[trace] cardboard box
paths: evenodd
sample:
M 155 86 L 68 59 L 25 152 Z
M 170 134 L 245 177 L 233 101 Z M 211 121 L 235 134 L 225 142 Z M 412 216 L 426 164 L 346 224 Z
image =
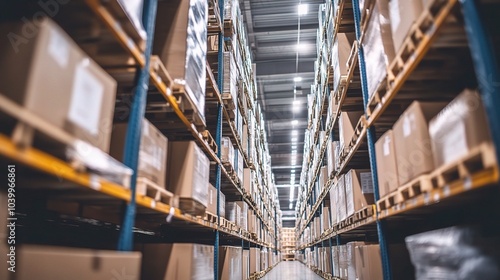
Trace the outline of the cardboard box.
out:
M 1 40 L 0 45 L 2 56 L 0 63 L 0 93 L 50 124 L 62 129 L 74 137 L 87 142 L 105 152 L 109 151 L 111 132 L 110 125 L 113 120 L 116 90 L 116 81 L 96 63 L 86 55 L 58 25 L 48 18 L 41 18 L 36 23 L 30 22 L 0 23 L 0 35 L 7 39 L 7 34 L 22 34 L 25 28 L 33 30 L 29 40 L 21 41 L 17 44 L 11 44 L 10 40 Z M 11 130 L 15 124 L 2 113 L 0 119 L 2 130 Z
M 394 145 L 394 136 L 392 128 L 382 135 L 375 145 L 379 190 L 380 198 L 384 197 L 388 194 L 396 190 L 400 185 L 399 181 L 398 170 Z
M 162 1 L 158 4 L 153 47 L 153 54 L 158 55 L 172 78 L 177 83 L 185 84 L 187 95 L 194 104 L 195 110 L 199 112 L 204 122 L 206 81 L 207 24 L 208 16 L 208 2 L 200 0 L 193 0 L 191 1 Z
M 340 266 L 339 251 L 339 247 L 341 246 L 332 246 L 332 250 L 333 266 L 332 271 L 333 269 L 332 275 L 336 277 L 340 277 Z
M 328 176 L 331 176 L 332 174 L 336 169 L 336 154 L 335 152 L 337 148 L 338 145 L 339 147 L 339 142 L 337 141 L 329 141 L 327 145 L 327 168 Z
M 235 171 L 240 182 L 243 182 L 244 178 L 244 159 L 241 153 L 238 149 L 235 149 L 235 153 L 234 165 Z
M 393 43 L 396 53 L 399 51 L 412 26 L 423 12 L 423 7 L 422 0 L 389 0 L 389 9 L 391 29 L 393 39 Z
M 374 204 L 374 197 L 373 190 L 372 175 L 370 170 L 358 170 L 352 169 L 345 174 L 345 184 L 347 217 L 354 215 L 354 213 L 370 205 Z
M 252 248 L 251 246 L 250 251 L 250 274 L 257 273 L 255 272 L 260 272 L 260 249 L 258 248 Z
M 147 120 L 143 118 L 142 125 L 142 131 L 139 150 L 138 178 L 147 178 L 160 187 L 164 188 L 166 187 L 166 183 L 168 139 L 153 125 Z M 123 161 L 123 154 L 125 143 L 126 133 L 128 124 L 114 124 L 111 140 L 113 144 L 110 148 L 110 155 L 119 161 Z
M 346 249 L 347 269 L 347 279 L 350 280 L 355 280 L 359 277 L 356 274 L 356 267 L 357 265 L 355 255 L 355 247 L 365 245 L 365 243 L 363 242 L 350 242 L 346 244 Z
M 348 262 L 347 249 L 347 245 L 340 245 L 342 246 L 338 246 L 339 270 L 339 278 L 343 280 L 347 280 L 348 278 Z
M 346 149 L 354 134 L 355 129 L 361 117 L 364 113 L 361 111 L 355 111 L 353 112 L 341 112 L 339 123 L 339 141 L 340 149 Z
M 236 225 L 240 225 L 241 219 L 241 209 L 237 202 L 226 202 L 226 219 L 236 224 Z
M 20 246 L 16 246 L 16 272 L 11 274 L 15 280 L 26 280 L 36 279 L 43 280 L 68 279 L 69 275 L 71 279 L 80 280 L 94 279 L 99 280 L 108 280 L 113 278 L 117 275 L 127 275 L 127 279 L 140 279 L 141 267 L 141 253 L 137 252 L 126 253 L 124 252 L 83 249 L 62 247 L 31 245 L 24 245 Z
M 323 206 L 322 218 L 323 230 L 327 230 L 327 229 L 331 228 L 332 224 L 331 225 L 330 212 L 330 208 L 326 206 L 324 208 Z
M 146 244 L 137 246 L 142 250 L 143 255 L 141 279 L 160 280 L 172 279 L 181 280 L 202 279 L 206 280 L 213 279 L 214 269 L 213 271 L 214 251 L 213 246 L 188 243 L 176 243 L 174 244 Z
M 366 70 L 368 89 L 370 97 L 376 91 L 379 85 L 386 76 L 387 74 L 387 66 L 394 60 L 395 56 L 394 43 L 393 44 L 388 4 L 389 0 L 376 0 L 370 15 L 367 26 L 362 39 L 362 45 L 365 52 Z
M 242 272 L 242 247 L 221 246 L 219 252 L 219 269 L 220 273 L 219 280 L 229 280 L 240 279 Z
M 346 219 L 347 217 L 346 199 L 345 194 L 345 176 L 341 175 L 335 188 L 335 200 L 337 219 L 337 223 L 338 223 Z
M 206 208 L 208 201 L 208 187 L 209 181 L 210 163 L 207 157 L 194 141 L 178 142 L 169 141 L 169 146 L 168 159 L 169 157 L 168 168 L 169 171 L 167 176 L 168 184 L 168 190 L 179 196 L 181 200 L 185 199 L 194 200 Z
M 208 202 L 206 210 L 206 212 L 208 212 L 215 215 L 217 214 L 216 209 L 217 211 L 217 190 L 214 186 L 209 183 Z M 225 195 L 221 192 L 219 191 L 220 196 L 219 207 L 219 212 L 220 216 L 224 217 L 225 215 Z
M 250 277 L 250 251 L 245 249 L 242 254 L 242 279 L 246 280 L 247 279 Z
M 432 119 L 429 125 L 429 129 L 432 146 L 434 163 L 436 168 L 440 166 L 454 161 L 459 158 L 468 154 L 470 150 L 486 142 L 491 142 L 490 132 L 488 126 L 484 107 L 482 101 L 478 92 L 466 89 L 440 112 L 437 116 Z
M 342 76 L 346 76 L 348 73 L 348 69 L 347 62 L 349 58 L 352 46 L 356 38 L 354 33 L 338 33 L 332 49 L 332 64 L 334 68 L 334 84 L 333 88 L 334 92 L 336 91 L 340 82 Z
M 235 203 L 240 207 L 241 212 L 240 213 L 240 220 L 239 224 L 242 229 L 247 230 L 248 230 L 248 208 L 249 208 L 247 203 L 244 201 L 239 201 Z
M 400 117 L 393 127 L 394 137 L 394 142 L 396 157 L 398 168 L 398 173 L 400 186 L 423 174 L 427 173 L 434 170 L 434 163 L 428 127 L 428 122 L 447 104 L 443 103 L 426 103 L 414 101 Z
M 324 166 L 320 168 L 319 179 L 319 191 L 321 192 L 326 186 L 326 184 L 329 180 L 329 178 L 327 166 Z
M 243 187 L 247 194 L 252 194 L 253 190 L 254 172 L 250 168 L 246 168 L 244 169 L 243 178 Z
M 224 163 L 228 163 L 235 168 L 234 162 L 235 154 L 235 150 L 229 137 L 222 137 L 221 140 L 221 162 Z
M 357 279 L 362 280 L 383 280 L 382 264 L 380 256 L 380 248 L 378 244 L 375 245 L 363 245 L 355 247 L 355 253 L 356 273 Z
M 337 191 L 338 183 L 337 183 L 331 188 L 329 194 L 330 198 L 330 202 L 331 220 L 331 224 L 332 226 L 336 225 L 339 221 L 338 222 L 337 200 L 338 200 L 337 196 Z

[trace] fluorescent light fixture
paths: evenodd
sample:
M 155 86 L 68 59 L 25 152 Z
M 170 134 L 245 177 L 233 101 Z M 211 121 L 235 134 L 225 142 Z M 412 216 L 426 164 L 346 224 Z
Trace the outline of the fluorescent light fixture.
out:
M 298 135 L 298 131 L 294 130 L 293 132 L 292 130 L 292 135 L 297 136 Z
M 294 199 L 295 194 L 294 193 L 295 188 L 294 185 L 291 185 L 290 188 L 290 193 L 289 202 L 292 202 Z
M 292 171 L 291 169 L 291 173 L 294 174 L 295 172 L 294 168 Z
M 292 155 L 293 155 L 297 154 L 297 150 L 292 150 Z
M 289 204 L 289 210 L 291 210 L 293 206 L 293 204 L 291 201 Z M 289 219 L 291 220 L 295 220 L 295 218 L 291 218 L 293 219 Z M 283 221 L 283 218 L 282 219 Z
M 300 101 L 298 100 L 294 100 L 293 103 L 293 105 L 300 105 Z
M 312 45 L 311 44 L 307 44 L 301 43 L 296 45 L 297 51 L 302 52 L 309 52 L 310 50 Z
M 302 81 L 302 77 L 295 77 L 294 80 L 294 82 L 301 82 Z
M 296 145 L 292 145 L 291 148 L 292 149 L 297 149 L 297 146 Z
M 292 122 L 291 122 L 293 126 L 297 125 L 298 124 L 298 120 L 292 120 Z
M 293 142 L 295 142 L 299 139 L 296 137 L 292 137 L 291 140 Z
M 299 4 L 298 7 L 298 14 L 299 16 L 306 15 L 308 12 L 308 4 Z

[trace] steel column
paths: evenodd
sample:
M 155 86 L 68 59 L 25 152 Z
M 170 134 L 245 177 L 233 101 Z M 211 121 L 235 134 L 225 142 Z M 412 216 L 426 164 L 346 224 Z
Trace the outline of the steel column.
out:
M 500 76 L 495 53 L 492 46 L 486 29 L 483 24 L 478 10 L 475 1 L 469 0 L 460 0 L 462 11 L 464 18 L 465 29 L 468 39 L 469 46 L 479 87 L 480 94 L 487 113 L 487 117 L 491 134 L 496 148 L 496 157 L 498 162 L 500 158 Z
M 147 99 L 147 95 L 150 77 L 149 72 L 154 33 L 154 29 L 157 9 L 157 0 L 144 0 L 143 16 L 142 20 L 147 32 L 146 46 L 144 56 L 145 65 L 137 72 L 136 79 L 136 86 L 132 96 L 134 96 L 129 118 L 126 135 L 123 159 L 124 164 L 133 170 L 130 189 L 131 191 L 131 199 L 126 208 L 120 231 L 118 243 L 118 250 L 125 251 L 129 251 L 133 249 L 133 229 L 135 220 L 136 208 L 136 187 L 138 163 L 141 135 L 142 121 L 144 117 Z
M 367 140 L 373 184 L 375 201 L 379 200 L 379 191 L 376 160 L 375 149 L 374 145 L 376 138 L 374 126 L 367 129 Z M 385 224 L 377 219 L 377 227 L 381 256 L 384 280 L 392 280 L 391 269 L 389 259 L 389 254 L 384 233 L 385 231 Z M 358 44 L 358 56 L 360 71 L 364 108 L 366 110 L 369 99 L 369 95 L 367 83 L 366 68 L 363 45 Z M 358 0 L 352 0 L 356 36 L 358 43 L 361 36 L 361 15 Z

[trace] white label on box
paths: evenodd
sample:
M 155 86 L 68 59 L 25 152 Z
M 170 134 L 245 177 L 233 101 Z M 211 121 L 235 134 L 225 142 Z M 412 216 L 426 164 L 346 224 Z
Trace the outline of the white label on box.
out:
M 441 139 L 438 138 L 437 141 L 444 141 L 439 146 L 442 148 L 443 160 L 444 163 L 452 162 L 467 153 L 468 149 L 467 144 L 466 130 L 463 122 L 456 122 L 454 128 L 446 130 L 446 135 L 442 134 L 443 135 Z
M 400 12 L 400 1 L 396 0 L 393 0 L 389 2 L 389 9 L 391 25 L 392 28 L 391 29 L 393 33 L 397 31 L 396 30 L 398 27 L 401 21 Z M 402 1 L 406 1 L 408 0 L 404 0 Z
M 411 135 L 412 131 L 415 127 L 415 115 L 413 114 L 405 114 L 403 118 L 403 135 L 404 137 L 408 137 Z
M 68 43 L 63 36 L 59 31 L 54 29 L 50 29 L 49 43 L 48 48 L 48 52 L 51 56 L 62 68 L 66 68 L 68 64 L 69 58 L 70 47 Z
M 372 193 L 374 192 L 373 187 L 372 176 L 371 172 L 361 172 L 360 175 L 361 184 L 362 188 L 362 193 L 366 194 L 367 193 Z
M 389 155 L 390 155 L 390 146 L 391 138 L 388 136 L 386 136 L 384 140 L 383 147 L 383 154 L 385 157 Z
M 100 82 L 87 68 L 85 63 L 81 63 L 77 67 L 74 79 L 71 99 L 68 117 L 69 120 L 75 124 L 83 128 L 93 135 L 98 135 L 101 106 L 104 93 L 104 87 Z

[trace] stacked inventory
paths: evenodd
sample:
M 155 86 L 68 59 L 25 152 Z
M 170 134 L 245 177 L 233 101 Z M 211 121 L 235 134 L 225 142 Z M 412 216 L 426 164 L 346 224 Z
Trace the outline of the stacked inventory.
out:
M 296 246 L 295 237 L 295 232 L 294 228 L 282 228 L 281 233 L 281 251 L 283 255 L 283 259 L 286 260 L 294 260 L 295 258 L 295 250 Z
M 499 214 L 494 205 L 498 205 L 498 110 L 499 100 L 492 82 L 498 78 L 495 55 L 498 50 L 498 35 L 489 40 L 484 37 L 484 31 L 492 29 L 494 14 L 500 7 L 495 1 L 485 3 L 461 1 L 462 9 L 457 9 L 458 1 L 422 1 L 374 0 L 365 1 L 334 1 L 331 13 L 328 2 L 320 8 L 320 27 L 316 79 L 309 98 L 309 126 L 306 132 L 300 199 L 297 208 L 297 257 L 321 276 L 345 279 L 467 279 L 475 276 L 486 279 L 496 279 L 500 270 L 498 254 L 488 249 L 499 242 L 497 228 L 488 217 L 498 218 Z M 335 22 L 331 62 L 332 68 L 322 69 L 325 40 L 322 34 L 328 33 L 328 20 Z M 323 106 L 323 77 L 330 77 L 328 103 Z
M 15 186 L 15 173 L 19 172 L 17 192 L 22 193 L 25 203 L 5 214 L 18 218 L 17 224 L 23 226 L 0 235 L 3 248 L 9 235 L 16 234 L 18 279 L 46 278 L 59 279 L 69 271 L 76 271 L 82 278 L 109 279 L 123 272 L 131 279 L 214 279 L 245 279 L 265 273 L 281 259 L 277 250 L 281 217 L 270 167 L 271 163 L 261 109 L 256 104 L 257 90 L 243 22 L 237 1 L 209 3 L 197 0 L 176 2 L 150 1 L 143 7 L 142 1 L 117 1 L 106 3 L 95 2 L 55 4 L 59 14 L 51 20 L 48 16 L 27 20 L 38 3 L 12 4 L 0 19 L 0 33 L 8 37 L 31 30 L 29 38 L 14 44 L 4 41 L 1 45 L 0 80 L 1 160 L 15 163 L 9 166 L 12 193 Z M 223 22 L 215 11 L 222 8 L 232 24 L 231 43 L 219 49 L 222 61 L 215 60 L 219 71 L 210 68 L 210 40 L 214 33 L 223 40 Z M 213 232 L 224 242 L 238 241 L 243 247 L 220 246 Z M 136 251 L 121 254 L 111 251 L 117 244 L 121 251 Z M 92 260 L 99 260 L 99 268 L 92 265 Z M 6 14 L 17 14 L 18 18 L 9 18 Z M 221 75 L 217 83 L 213 72 Z M 223 109 L 214 116 L 216 106 Z M 7 202 L 7 196 L 2 191 L 1 198 Z M 214 266 L 214 256 L 218 256 L 218 265 Z

